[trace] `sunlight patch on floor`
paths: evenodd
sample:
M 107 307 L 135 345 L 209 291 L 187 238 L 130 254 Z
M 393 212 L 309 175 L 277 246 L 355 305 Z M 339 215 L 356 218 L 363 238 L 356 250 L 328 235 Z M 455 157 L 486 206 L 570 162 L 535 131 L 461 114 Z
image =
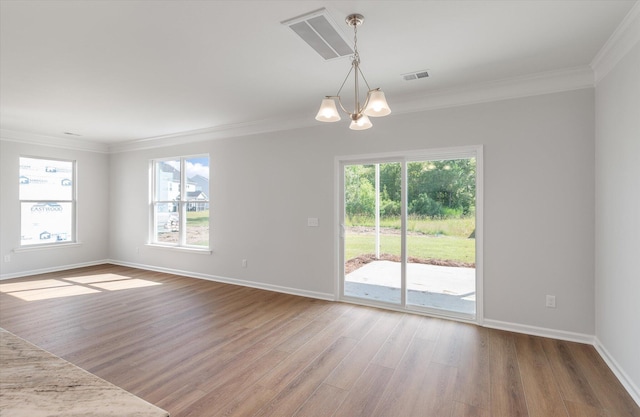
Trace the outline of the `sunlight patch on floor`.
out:
M 116 291 L 162 285 L 162 283 L 147 280 L 139 279 L 111 273 L 101 274 L 55 279 L 49 279 L 0 284 L 0 291 L 25 301 L 34 301 L 89 294 L 98 293 L 104 291 Z

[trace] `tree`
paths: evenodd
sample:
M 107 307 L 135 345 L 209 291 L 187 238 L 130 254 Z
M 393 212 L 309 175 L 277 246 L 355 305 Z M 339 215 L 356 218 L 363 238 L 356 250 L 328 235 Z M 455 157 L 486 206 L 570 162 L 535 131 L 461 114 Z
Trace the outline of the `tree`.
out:
M 370 169 L 368 166 L 358 165 L 350 165 L 345 167 L 345 212 L 350 222 L 353 222 L 353 217 L 358 215 L 365 216 L 373 216 L 375 208 L 375 187 L 369 179 Z

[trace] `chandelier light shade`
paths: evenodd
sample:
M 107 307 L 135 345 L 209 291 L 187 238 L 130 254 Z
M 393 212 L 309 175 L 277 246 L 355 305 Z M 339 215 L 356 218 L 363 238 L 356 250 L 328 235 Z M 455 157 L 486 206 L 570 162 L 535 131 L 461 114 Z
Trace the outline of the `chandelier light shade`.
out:
M 316 116 L 316 120 L 324 122 L 335 122 L 341 120 L 336 104 L 336 99 L 342 110 L 349 115 L 351 122 L 349 128 L 353 130 L 365 130 L 371 128 L 372 124 L 369 117 L 380 117 L 385 116 L 391 113 L 391 109 L 387 103 L 384 93 L 379 88 L 371 89 L 368 84 L 360 68 L 360 58 L 357 46 L 357 26 L 363 23 L 364 17 L 359 14 L 351 14 L 344 19 L 348 25 L 354 28 L 354 53 L 352 57 L 351 68 L 335 96 L 327 96 L 323 99 L 319 110 Z M 340 94 L 344 86 L 352 73 L 354 76 L 354 108 L 352 112 L 346 109 L 342 102 Z M 367 93 L 363 103 L 360 100 L 360 90 L 359 85 L 361 77 L 367 88 Z
M 316 116 L 316 120 L 324 122 L 331 122 L 340 121 L 341 119 L 336 106 L 335 100 L 332 97 L 323 99 L 319 110 Z

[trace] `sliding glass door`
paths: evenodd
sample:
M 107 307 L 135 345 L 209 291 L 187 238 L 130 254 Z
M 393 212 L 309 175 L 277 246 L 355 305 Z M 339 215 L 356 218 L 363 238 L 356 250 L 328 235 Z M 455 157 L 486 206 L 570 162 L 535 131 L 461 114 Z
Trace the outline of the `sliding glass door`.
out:
M 477 314 L 478 273 L 477 267 L 478 229 L 478 170 L 479 148 L 443 152 L 429 152 L 392 158 L 347 161 L 341 161 L 339 174 L 341 178 L 340 203 L 341 295 L 343 299 L 375 305 L 389 305 L 396 309 L 423 310 L 437 314 L 473 319 Z

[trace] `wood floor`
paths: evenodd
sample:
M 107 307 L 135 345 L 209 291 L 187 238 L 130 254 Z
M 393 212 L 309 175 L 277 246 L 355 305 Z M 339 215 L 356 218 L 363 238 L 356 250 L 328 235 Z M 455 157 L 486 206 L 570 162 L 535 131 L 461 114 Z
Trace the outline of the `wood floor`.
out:
M 77 365 L 169 411 L 173 417 L 254 416 L 329 416 L 540 417 L 639 417 L 640 409 L 591 346 L 506 332 L 451 321 L 306 298 L 111 265 L 105 265 L 0 282 L 0 326 Z

